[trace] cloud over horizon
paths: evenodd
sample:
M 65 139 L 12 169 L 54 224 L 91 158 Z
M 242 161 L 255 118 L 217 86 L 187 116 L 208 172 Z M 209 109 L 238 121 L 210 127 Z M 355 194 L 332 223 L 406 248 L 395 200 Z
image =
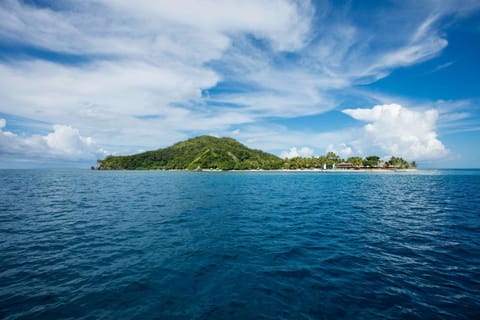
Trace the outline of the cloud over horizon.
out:
M 284 159 L 289 159 L 297 157 L 310 157 L 314 156 L 314 152 L 311 148 L 307 147 L 302 147 L 298 151 L 296 147 L 292 147 L 289 151 L 285 151 L 281 153 L 280 157 Z
M 342 111 L 353 118 L 367 123 L 363 128 L 362 135 L 364 140 L 361 144 L 371 144 L 379 148 L 390 156 L 401 156 L 407 159 L 418 160 L 430 160 L 439 158 L 448 154 L 447 150 L 443 144 L 438 138 L 435 128 L 438 117 L 438 112 L 432 109 L 425 111 L 414 111 L 397 104 L 392 104 L 388 105 L 377 105 L 370 109 L 356 108 L 358 109 L 346 109 Z
M 27 160 L 34 161 L 38 161 L 52 159 L 76 160 L 74 161 L 85 160 L 94 161 L 100 156 L 105 156 L 106 152 L 97 146 L 91 137 L 82 137 L 78 130 L 70 126 L 60 125 L 56 125 L 52 126 L 53 132 L 44 135 L 20 136 L 8 131 L 4 130 L 7 124 L 5 119 L 0 119 L 0 159 L 22 159 L 24 156 Z

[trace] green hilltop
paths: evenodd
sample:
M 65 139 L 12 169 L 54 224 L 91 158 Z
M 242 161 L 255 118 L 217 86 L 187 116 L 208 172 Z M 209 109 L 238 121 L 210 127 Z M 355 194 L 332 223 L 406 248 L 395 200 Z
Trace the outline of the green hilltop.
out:
M 416 168 L 416 162 L 409 163 L 402 158 L 392 157 L 388 162 L 381 161 L 378 156 L 356 157 L 351 157 L 345 160 L 331 151 L 324 156 L 303 158 L 299 157 L 288 159 L 282 159 L 272 154 L 249 148 L 232 138 L 218 138 L 211 136 L 201 136 L 180 142 L 166 148 L 125 156 L 108 156 L 103 160 L 99 160 L 96 168 L 100 170 L 145 170 L 149 169 L 178 170 L 213 169 L 224 170 L 238 170 L 261 169 L 265 170 L 282 169 L 292 170 L 301 169 L 331 169 L 335 168 L 342 169 L 395 169 Z
M 211 136 L 200 136 L 188 140 L 177 143 L 169 147 L 127 156 L 108 156 L 103 160 L 99 160 L 97 168 L 101 170 L 142 169 L 181 169 L 194 170 L 199 168 L 204 169 L 236 170 L 249 169 L 277 169 L 281 167 L 283 161 L 277 156 L 258 150 L 251 149 L 231 138 L 218 138 Z

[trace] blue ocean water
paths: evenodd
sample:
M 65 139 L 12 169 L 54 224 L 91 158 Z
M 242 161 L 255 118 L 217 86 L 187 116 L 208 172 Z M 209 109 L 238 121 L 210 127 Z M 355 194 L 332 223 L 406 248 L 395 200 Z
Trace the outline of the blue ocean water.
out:
M 13 319 L 314 319 L 480 319 L 480 171 L 458 170 L 419 171 L 415 173 L 206 172 L 48 170 L 2 170 L 0 174 L 0 318 Z

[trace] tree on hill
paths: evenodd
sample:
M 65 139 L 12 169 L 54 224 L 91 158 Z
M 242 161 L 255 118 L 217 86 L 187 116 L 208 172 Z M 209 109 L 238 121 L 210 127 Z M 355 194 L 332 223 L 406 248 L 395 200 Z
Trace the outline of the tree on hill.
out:
M 380 159 L 378 156 L 367 156 L 363 161 L 363 166 L 366 167 L 377 167 L 378 163 Z

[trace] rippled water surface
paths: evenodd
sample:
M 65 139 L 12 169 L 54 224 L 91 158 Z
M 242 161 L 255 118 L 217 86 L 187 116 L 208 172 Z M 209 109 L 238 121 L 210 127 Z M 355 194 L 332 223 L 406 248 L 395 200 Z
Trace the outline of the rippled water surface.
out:
M 258 172 L 198 172 L 50 170 L 0 170 L 0 318 L 13 319 L 99 318 L 104 319 L 381 319 L 480 319 L 480 171 L 421 171 L 417 174 Z

